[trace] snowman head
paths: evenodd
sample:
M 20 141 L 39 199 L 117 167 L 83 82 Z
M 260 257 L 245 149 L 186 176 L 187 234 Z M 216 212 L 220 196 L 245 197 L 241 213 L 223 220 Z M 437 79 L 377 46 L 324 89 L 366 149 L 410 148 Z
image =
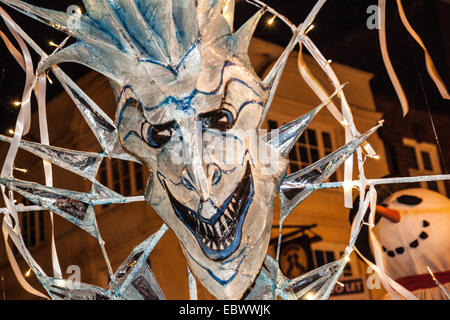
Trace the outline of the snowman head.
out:
M 383 262 L 387 274 L 395 279 L 427 273 L 427 266 L 433 270 L 440 271 L 448 270 L 450 266 L 450 258 L 448 254 L 450 247 L 448 239 L 450 208 L 450 199 L 436 192 L 425 189 L 408 189 L 394 193 L 384 201 L 383 206 L 396 211 L 401 215 L 398 223 L 382 217 L 374 228 L 375 235 L 383 251 Z

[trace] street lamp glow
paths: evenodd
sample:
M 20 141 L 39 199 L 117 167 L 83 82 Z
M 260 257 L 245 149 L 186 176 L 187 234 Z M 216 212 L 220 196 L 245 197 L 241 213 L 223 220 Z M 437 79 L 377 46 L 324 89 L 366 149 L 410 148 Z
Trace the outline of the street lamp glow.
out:
M 271 19 L 268 20 L 268 25 L 272 25 L 274 22 L 276 18 L 275 14 Z

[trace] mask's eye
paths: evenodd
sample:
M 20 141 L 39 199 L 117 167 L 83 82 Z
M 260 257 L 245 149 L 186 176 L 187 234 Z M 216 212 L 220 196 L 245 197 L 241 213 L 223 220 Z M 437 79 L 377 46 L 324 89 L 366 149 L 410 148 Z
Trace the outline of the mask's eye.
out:
M 161 148 L 171 140 L 174 131 L 175 125 L 175 121 L 164 124 L 158 125 L 152 125 L 147 122 L 143 123 L 141 127 L 141 135 L 142 137 L 148 145 L 154 148 Z
M 232 113 L 225 109 L 220 109 L 200 115 L 200 120 L 202 121 L 204 129 L 215 129 L 221 131 L 225 131 L 230 129 L 234 126 L 235 119 Z

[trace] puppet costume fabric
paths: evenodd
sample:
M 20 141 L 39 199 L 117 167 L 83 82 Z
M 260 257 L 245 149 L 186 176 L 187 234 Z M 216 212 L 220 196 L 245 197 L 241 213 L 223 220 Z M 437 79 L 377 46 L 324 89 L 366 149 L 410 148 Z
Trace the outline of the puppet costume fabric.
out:
M 396 223 L 382 217 L 373 230 L 383 250 L 383 262 L 386 274 L 410 291 L 421 300 L 432 300 L 445 299 L 445 295 L 436 284 L 429 273 L 427 267 L 433 272 L 439 282 L 444 286 L 446 290 L 450 289 L 450 248 L 449 233 L 450 199 L 436 192 L 425 189 L 407 189 L 395 193 L 385 200 L 383 205 L 400 213 L 400 221 Z M 390 299 L 389 294 L 385 299 Z

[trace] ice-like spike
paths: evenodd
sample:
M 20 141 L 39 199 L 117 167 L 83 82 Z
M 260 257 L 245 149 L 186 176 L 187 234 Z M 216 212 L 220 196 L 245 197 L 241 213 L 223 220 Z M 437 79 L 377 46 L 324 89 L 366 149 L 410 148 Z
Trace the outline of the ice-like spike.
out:
M 42 280 L 43 285 L 53 300 L 110 300 L 111 298 L 109 292 L 99 287 L 82 283 L 75 282 L 70 280 L 66 280 L 48 277 Z
M 163 225 L 157 232 L 153 234 L 147 239 L 136 247 L 125 261 L 121 265 L 115 275 L 115 281 L 111 282 L 109 287 L 112 292 L 115 292 L 115 295 L 126 299 L 141 300 L 164 300 L 165 298 L 155 277 L 150 267 L 147 262 L 148 257 L 156 245 L 168 229 L 167 225 Z
M 37 73 L 41 74 L 54 65 L 70 62 L 81 64 L 104 75 L 108 78 L 120 84 L 123 80 L 117 70 L 124 70 L 131 62 L 130 57 L 117 50 L 105 50 L 98 46 L 94 46 L 82 41 L 79 41 L 74 44 L 67 47 L 51 55 L 38 66 Z
M 104 31 L 97 27 L 96 23 L 86 15 L 76 14 L 73 15 L 69 13 L 52 10 L 39 7 L 29 4 L 23 1 L 15 0 L 0 0 L 0 1 L 24 14 L 44 23 L 56 29 L 64 32 L 76 38 L 85 40 L 86 42 L 97 43 L 102 42 L 102 45 L 112 49 L 115 47 L 121 47 L 117 39 L 111 36 L 112 34 Z
M 72 99 L 78 108 L 101 145 L 104 151 L 109 155 L 112 153 L 113 149 L 117 144 L 119 139 L 118 136 L 118 132 L 113 122 L 95 102 L 88 96 L 66 75 L 62 73 L 57 73 L 55 74 L 65 90 Z
M 283 290 L 288 290 L 294 294 L 297 300 L 327 300 L 335 285 L 339 277 L 339 272 L 341 265 L 346 262 L 343 260 L 339 260 L 318 268 L 289 281 L 284 284 Z
M 141 54 L 168 64 L 167 57 L 169 53 L 165 47 L 163 41 L 146 20 L 144 16 L 138 7 L 135 1 L 115 1 L 114 9 L 115 9 L 117 15 L 123 23 L 122 28 L 130 35 L 131 39 L 140 50 Z M 102 3 L 105 1 L 97 1 Z M 104 5 L 108 7 L 108 4 Z
M 9 189 L 20 194 L 35 204 L 43 207 L 57 214 L 76 225 L 90 234 L 97 238 L 99 234 L 95 219 L 95 215 L 91 201 L 95 200 L 96 196 L 92 194 L 72 191 L 45 186 L 32 182 L 28 182 L 12 178 L 0 178 L 0 183 Z
M 323 109 L 323 105 L 314 110 L 299 118 L 295 120 L 288 123 L 277 130 L 271 132 L 263 137 L 263 140 L 267 142 L 283 157 L 287 157 L 297 141 L 307 128 L 318 113 Z
M 283 157 L 287 157 L 289 153 L 292 149 L 297 141 L 320 111 L 327 105 L 331 102 L 334 97 L 342 91 L 346 84 L 344 84 L 329 97 L 328 101 L 323 103 L 315 109 L 303 116 L 293 121 L 270 133 L 263 137 L 263 140 L 267 142 Z
M 125 201 L 125 198 L 121 195 L 103 185 L 98 183 L 99 182 L 94 182 L 92 186 L 92 188 L 91 192 L 95 197 L 98 200 L 119 199 L 123 198 Z
M 233 31 L 234 24 L 235 6 L 235 0 L 225 0 L 223 10 L 222 8 L 222 13 L 224 17 L 230 26 L 230 27 Z
M 181 48 L 177 40 L 172 8 L 172 1 L 166 1 L 158 0 L 154 1 L 136 0 L 136 4 L 151 29 L 162 39 L 162 43 L 164 44 L 165 54 L 169 59 L 169 64 L 176 64 L 187 50 L 186 48 Z
M 249 66 L 251 66 L 251 63 L 248 54 L 249 45 L 260 19 L 264 13 L 264 9 L 261 9 L 251 18 L 237 31 L 233 35 L 233 43 L 234 51 L 235 55 Z
M 356 150 L 359 146 L 371 136 L 382 124 L 381 122 L 380 124 L 373 128 L 363 135 L 352 140 L 351 142 L 306 168 L 301 170 L 286 177 L 282 182 L 280 189 L 281 211 L 281 218 L 283 222 L 291 212 L 308 196 L 316 190 L 307 187 L 309 186 L 307 185 L 321 183 L 328 179 Z
M 297 38 L 300 27 L 299 27 L 292 37 L 288 45 L 269 73 L 265 78 L 263 82 L 267 85 L 270 89 L 268 97 L 260 122 L 260 129 L 267 116 L 273 101 L 275 94 L 280 82 L 281 77 L 286 65 L 286 63 L 292 51 L 297 43 Z
M 105 155 L 95 153 L 78 151 L 55 147 L 22 140 L 20 143 L 20 148 L 27 151 L 60 167 L 77 174 L 92 181 L 94 181 L 101 163 Z M 3 141 L 11 143 L 12 138 L 0 134 L 0 141 Z
M 245 300 L 275 300 L 274 291 L 275 277 L 278 277 L 276 282 L 277 288 L 281 288 L 284 290 L 278 290 L 277 295 L 286 300 L 295 300 L 296 298 L 295 294 L 292 292 L 291 288 L 283 288 L 283 284 L 287 283 L 289 280 L 283 275 L 276 262 L 271 256 L 267 255 L 262 267 L 260 273 L 255 281 L 254 286 L 250 293 L 245 297 Z

